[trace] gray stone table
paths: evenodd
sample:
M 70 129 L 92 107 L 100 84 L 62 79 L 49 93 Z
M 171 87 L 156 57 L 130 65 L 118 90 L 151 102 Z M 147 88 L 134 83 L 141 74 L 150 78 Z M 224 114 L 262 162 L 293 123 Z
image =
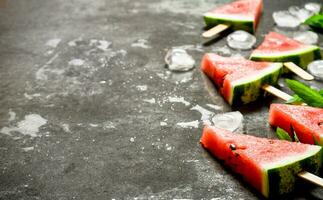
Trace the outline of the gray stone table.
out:
M 198 64 L 192 71 L 185 73 L 172 73 L 165 68 L 164 57 L 168 49 L 175 46 L 190 45 L 188 51 L 199 64 L 203 54 L 223 47 L 226 41 L 222 38 L 210 45 L 203 45 L 204 41 L 200 36 L 203 30 L 201 14 L 214 6 L 229 1 L 205 0 L 135 0 L 69 0 L 0 0 L 0 182 L 0 199 L 94 199 L 217 199 L 257 199 L 261 196 L 209 155 L 198 143 L 202 130 L 201 107 L 215 114 L 236 110 L 241 111 L 244 115 L 244 133 L 265 137 L 275 137 L 274 132 L 267 123 L 268 105 L 277 99 L 270 99 L 247 106 L 232 109 L 227 105 L 207 78 L 200 72 Z M 258 44 L 267 32 L 275 28 L 271 15 L 274 10 L 286 9 L 291 5 L 303 5 L 302 0 L 265 0 L 265 8 L 257 34 Z M 291 198 L 300 199 L 318 199 L 323 197 L 323 190 L 303 184 Z M 198 127 L 184 128 L 177 123 L 194 121 L 198 122 Z M 310 82 L 317 87 L 323 86 L 318 82 Z M 211 108 L 207 104 L 218 105 L 217 109 Z M 236 52 L 232 52 L 246 55 L 250 52 Z M 175 97 L 182 102 L 173 102 Z

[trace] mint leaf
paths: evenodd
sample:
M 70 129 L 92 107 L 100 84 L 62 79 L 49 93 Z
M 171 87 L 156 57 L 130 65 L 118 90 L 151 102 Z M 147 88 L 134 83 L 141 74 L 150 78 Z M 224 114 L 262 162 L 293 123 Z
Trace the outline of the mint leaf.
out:
M 300 104 L 304 103 L 303 99 L 301 98 L 296 94 L 294 95 L 292 95 L 294 96 L 285 103 L 289 104 Z
M 321 94 L 322 97 L 323 95 L 323 89 L 322 89 L 320 91 L 319 89 L 319 93 Z
M 286 131 L 278 127 L 277 126 L 276 133 L 277 137 L 281 140 L 293 141 L 292 140 L 292 139 Z
M 307 20 L 303 23 L 308 25 L 310 26 L 314 29 L 316 29 L 322 31 L 323 29 L 323 14 L 318 14 L 314 15 L 307 19 Z
M 286 79 L 286 82 L 289 88 L 293 91 L 306 103 L 311 106 L 316 107 L 323 108 L 323 96 L 317 91 L 298 81 L 289 79 Z

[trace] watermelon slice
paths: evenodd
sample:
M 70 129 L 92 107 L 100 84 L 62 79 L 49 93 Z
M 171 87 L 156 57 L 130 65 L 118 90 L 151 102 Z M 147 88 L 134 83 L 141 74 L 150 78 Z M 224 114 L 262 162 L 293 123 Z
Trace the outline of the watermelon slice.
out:
M 227 4 L 217 7 L 210 11 L 204 14 L 204 20 L 208 28 L 209 27 L 214 26 L 218 24 L 225 24 L 230 25 L 232 29 L 237 30 L 244 30 L 249 32 L 254 33 L 258 24 L 261 13 L 262 12 L 263 4 L 262 0 L 240 0 Z
M 277 83 L 282 67 L 282 63 L 255 62 L 242 58 L 222 57 L 216 54 L 210 53 L 204 55 L 201 65 L 202 70 L 216 85 L 219 88 L 222 95 L 230 105 L 245 104 L 257 100 L 263 93 L 261 86 L 265 84 L 275 85 Z
M 291 192 L 294 188 L 298 173 L 304 170 L 313 173 L 318 174 L 321 168 L 323 152 L 322 147 L 318 146 L 286 141 L 263 138 L 240 134 L 236 134 L 226 130 L 217 128 L 216 127 L 206 126 L 200 141 L 203 147 L 206 149 L 218 159 L 224 161 L 224 164 L 229 167 L 236 173 L 240 174 L 249 183 L 266 197 L 271 197 Z
M 269 122 L 272 126 L 279 127 L 283 129 L 290 134 L 290 136 L 293 138 L 294 131 L 300 141 L 300 142 L 310 144 L 315 144 L 323 146 L 323 108 L 317 108 L 306 106 L 297 105 L 277 104 L 272 104 L 270 107 L 269 118 Z
M 262 44 L 256 49 L 252 53 L 250 57 L 251 60 L 259 61 L 280 62 L 292 62 L 306 70 L 308 64 L 314 60 L 321 58 L 320 48 L 316 46 L 303 44 L 295 40 L 288 38 L 285 36 L 275 32 L 271 32 L 266 35 L 264 40 Z

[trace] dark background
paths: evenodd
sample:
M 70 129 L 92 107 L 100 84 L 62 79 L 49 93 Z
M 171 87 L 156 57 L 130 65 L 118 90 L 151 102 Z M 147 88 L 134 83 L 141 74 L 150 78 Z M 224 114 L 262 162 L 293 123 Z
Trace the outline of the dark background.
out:
M 275 137 L 274 132 L 267 123 L 268 107 L 270 102 L 279 100 L 270 98 L 263 102 L 232 109 L 224 101 L 207 78 L 199 71 L 199 63 L 203 54 L 224 46 L 226 39 L 221 39 L 211 45 L 201 46 L 205 41 L 200 36 L 203 30 L 202 13 L 219 4 L 230 1 L 200 0 L 165 1 L 153 0 L 98 0 L 94 1 L 82 0 L 10 0 L 1 4 L 0 15 L 0 129 L 0 199 L 171 199 L 175 198 L 194 199 L 259 199 L 259 195 L 238 177 L 226 170 L 200 146 L 199 141 L 202 130 L 201 114 L 191 108 L 198 105 L 216 114 L 233 110 L 239 110 L 245 115 L 243 133 L 266 137 Z M 197 60 L 197 65 L 193 71 L 185 73 L 171 73 L 165 68 L 164 57 L 169 48 L 183 45 L 194 45 L 188 52 Z M 286 9 L 292 5 L 303 5 L 305 1 L 299 0 L 265 0 L 264 10 L 256 36 L 259 45 L 265 33 L 274 29 L 274 22 L 271 16 L 273 11 Z M 300 199 L 323 199 L 323 190 L 305 184 L 299 186 L 295 194 L 289 198 Z M 193 121 L 198 119 L 200 123 L 198 128 L 182 128 L 176 123 Z M 190 105 L 169 102 L 168 97 L 183 97 Z M 113 43 L 106 49 L 97 48 L 98 43 L 92 39 L 103 40 Z M 148 49 L 133 45 L 139 38 L 147 41 Z M 81 59 L 85 63 L 80 66 L 68 65 L 72 59 Z M 45 44 L 55 38 L 61 39 L 56 48 Z M 220 110 L 212 110 L 205 104 L 213 104 L 221 106 Z M 38 137 L 32 137 L 23 133 L 29 132 L 34 128 Z M 315 87 L 322 87 L 321 83 L 313 81 L 308 83 Z M 137 86 L 147 85 L 147 90 L 142 91 Z M 231 51 L 247 56 L 249 52 Z M 159 125 L 166 120 L 167 126 Z M 78 39 L 74 44 L 68 42 Z M 323 2 L 319 0 L 311 2 Z M 320 40 L 322 45 L 322 34 Z

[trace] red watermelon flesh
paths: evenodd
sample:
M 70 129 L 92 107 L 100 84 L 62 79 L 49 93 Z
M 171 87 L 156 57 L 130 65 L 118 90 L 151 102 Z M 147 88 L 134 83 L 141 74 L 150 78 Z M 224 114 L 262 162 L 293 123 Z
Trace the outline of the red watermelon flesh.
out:
M 279 127 L 283 129 L 287 132 L 293 137 L 293 135 L 291 126 L 292 126 L 299 140 L 304 143 L 311 144 L 318 144 L 323 146 L 323 108 L 317 108 L 306 106 L 297 105 L 277 104 L 272 104 L 270 107 L 269 122 L 272 126 Z
M 258 24 L 259 20 L 262 10 L 263 4 L 262 0 L 238 0 L 215 8 L 208 13 L 210 13 L 219 18 L 226 19 L 239 20 L 254 21 L 254 30 L 255 30 Z
M 218 159 L 224 161 L 224 164 L 229 167 L 236 173 L 240 174 L 249 183 L 266 197 L 273 196 L 290 192 L 293 190 L 296 179 L 295 175 L 304 169 L 317 173 L 321 166 L 322 158 L 322 148 L 318 146 L 272 139 L 262 138 L 241 134 L 236 134 L 226 130 L 210 126 L 206 126 L 200 141 L 203 147 L 209 151 L 214 156 Z
M 322 57 L 320 52 L 320 48 L 317 46 L 304 44 L 297 41 L 289 38 L 281 34 L 275 32 L 271 32 L 266 35 L 264 40 L 262 44 L 256 49 L 251 53 L 250 59 L 256 61 L 279 62 L 292 62 L 297 65 L 305 69 L 306 69 L 308 64 L 314 60 L 319 59 Z M 287 72 L 289 70 L 284 70 Z
M 216 85 L 219 89 L 224 98 L 231 104 L 233 103 L 235 93 L 234 90 L 236 86 L 243 84 L 255 82 L 253 83 L 258 84 L 262 77 L 268 74 L 279 71 L 281 65 L 276 63 L 276 64 L 265 62 L 256 62 L 248 60 L 241 58 L 223 57 L 213 53 L 205 54 L 202 60 L 201 67 L 202 71 L 210 78 L 211 78 Z M 244 92 L 251 92 L 240 88 L 240 94 Z M 259 91 L 251 91 L 256 93 Z M 245 103 L 249 102 L 247 99 Z M 259 90 L 261 90 L 259 85 Z
M 264 40 L 263 43 L 252 53 L 269 53 L 267 54 L 275 53 L 279 53 L 293 51 L 296 49 L 301 49 L 307 46 L 308 46 L 297 41 L 289 38 L 281 34 L 275 32 L 271 32 L 266 35 Z

